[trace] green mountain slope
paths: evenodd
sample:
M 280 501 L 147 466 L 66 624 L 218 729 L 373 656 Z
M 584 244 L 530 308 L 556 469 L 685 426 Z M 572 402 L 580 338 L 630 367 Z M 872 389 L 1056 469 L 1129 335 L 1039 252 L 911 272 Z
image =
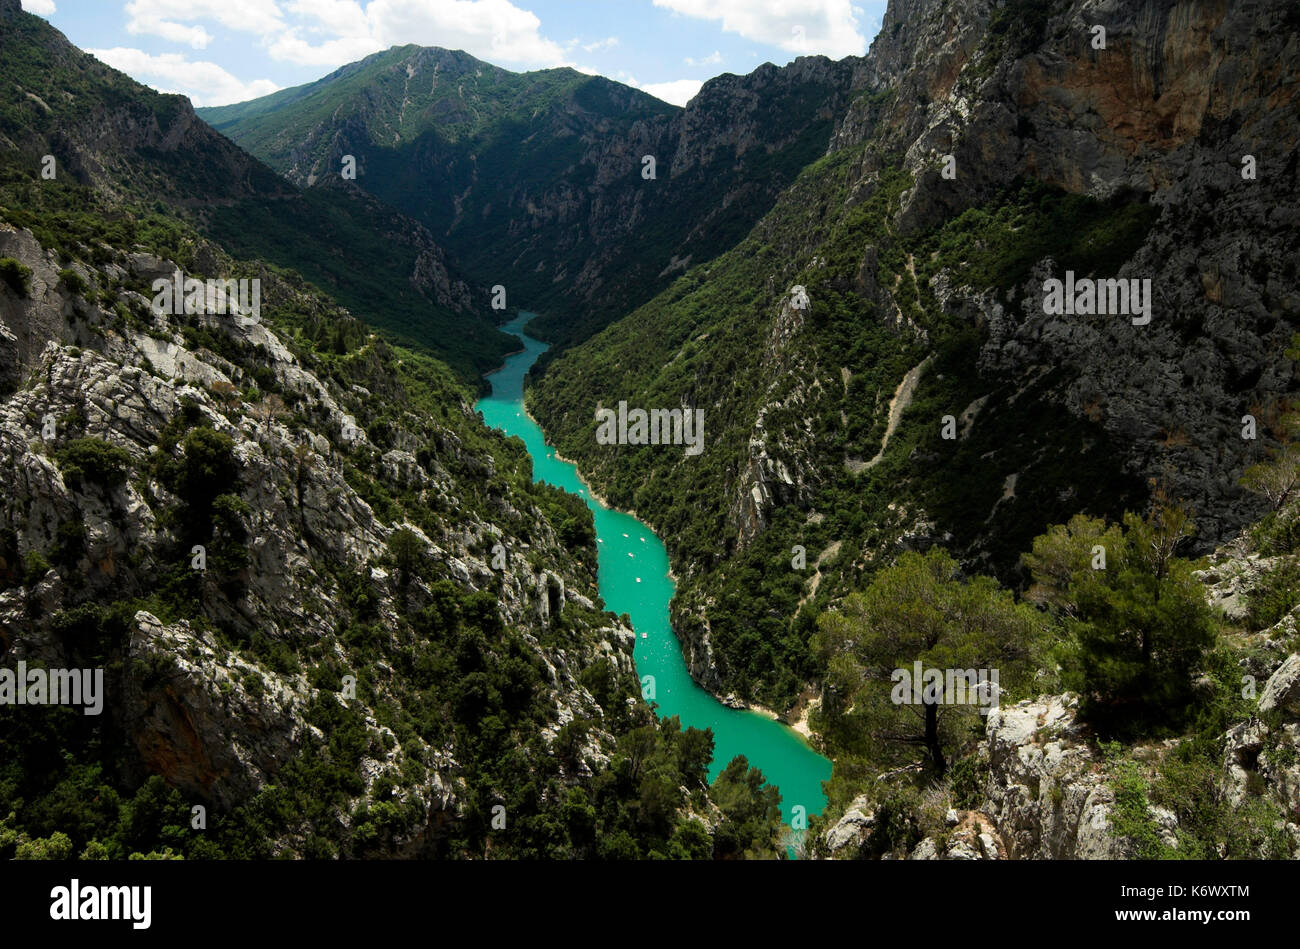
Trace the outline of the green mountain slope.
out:
M 80 51 L 39 17 L 12 15 L 0 23 L 0 80 L 9 91 L 0 107 L 0 135 L 4 135 L 6 161 L 23 170 L 38 169 L 45 154 L 54 156 L 56 172 L 111 196 L 180 211 L 202 231 L 239 253 L 295 268 L 373 324 L 438 353 L 470 381 L 499 363 L 511 340 L 495 329 L 486 292 L 474 293 L 426 230 L 352 187 L 315 194 L 301 192 L 197 119 L 186 98 L 155 93 Z
M 706 260 L 738 242 L 802 167 L 825 151 L 835 113 L 847 100 L 854 64 L 807 57 L 781 70 L 767 64 L 748 76 L 715 78 L 683 111 L 609 80 L 562 69 L 513 74 L 458 52 L 407 46 L 377 54 L 311 84 L 247 103 L 199 111 L 201 116 L 296 183 L 310 187 L 335 182 L 347 154 L 357 159 L 357 185 L 426 224 L 480 284 L 506 286 L 510 302 L 545 313 L 534 329 L 561 343 L 582 339 L 651 296 L 690 263 Z M 655 179 L 643 178 L 644 157 L 655 157 Z
M 134 199 L 144 180 L 155 193 L 181 197 L 189 186 L 187 157 L 151 156 L 147 120 L 158 98 L 130 87 L 85 57 L 69 56 L 70 74 L 53 68 L 41 93 L 72 104 L 59 120 L 82 174 L 43 179 L 27 150 L 43 147 L 47 128 L 20 109 L 6 117 L 0 176 L 0 551 L 0 667 L 99 669 L 103 703 L 94 716 L 68 705 L 0 707 L 0 859 L 253 858 L 708 858 L 748 852 L 777 857 L 775 793 L 740 761 L 709 786 L 710 733 L 657 721 L 634 676 L 631 630 L 599 602 L 590 512 L 577 498 L 533 482 L 524 446 L 483 427 L 468 387 L 423 348 L 403 346 L 368 327 L 300 274 L 255 257 L 240 258 L 202 234 L 217 201 L 187 210 Z M 223 312 L 157 313 L 151 282 L 177 273 L 202 279 L 259 279 L 261 319 L 245 322 Z M 107 100 L 125 128 L 99 152 L 81 134 Z M 0 28 L 49 38 L 13 0 L 0 0 Z M 232 167 L 266 171 L 194 122 Z M 312 239 L 342 255 L 348 245 L 328 229 L 354 226 L 335 219 Z M 237 207 L 245 179 L 217 176 Z M 282 201 L 304 200 L 272 176 Z M 381 206 L 375 219 L 406 226 Z
M 867 579 L 903 549 L 947 545 L 971 568 L 1021 585 L 1018 557 L 1037 533 L 1079 511 L 1109 517 L 1140 507 L 1153 484 L 1195 508 L 1204 547 L 1263 512 L 1236 481 L 1269 443 L 1240 437 L 1243 413 L 1258 414 L 1295 383 L 1286 350 L 1300 319 L 1289 246 L 1296 222 L 1275 219 L 1295 164 L 1276 144 L 1296 138 L 1294 116 L 1274 104 L 1280 90 L 1257 49 L 1242 40 L 1219 51 L 1204 40 L 1213 17 L 1152 27 L 1139 8 L 1109 20 L 1111 48 L 1092 59 L 1071 26 L 1070 5 L 895 3 L 864 67 L 866 88 L 839 119 L 829 155 L 806 170 L 739 247 L 682 277 L 650 303 L 556 360 L 531 388 L 531 407 L 566 456 L 575 458 L 614 504 L 636 510 L 663 535 L 682 578 L 673 619 L 699 682 L 783 708 L 825 672 L 809 647 L 815 613 Z M 1042 309 L 1044 280 L 1071 270 L 1083 276 L 1152 279 L 1154 317 L 1147 327 L 1118 316 L 1050 316 Z M 697 458 L 676 447 L 597 444 L 595 409 L 622 401 L 644 408 L 697 407 L 705 412 L 706 448 Z M 1278 173 L 1267 181 L 1243 182 L 1239 155 L 1253 153 Z M 1171 87 L 1149 56 L 1163 48 L 1186 68 Z M 1235 111 L 1227 123 L 1205 104 L 1232 99 Z M 1078 118 L 1091 108 L 1105 117 L 1095 129 Z M 807 307 L 795 306 L 794 287 L 806 287 Z
M 67 707 L 0 707 L 0 858 L 241 858 L 713 856 L 714 838 L 772 854 L 778 816 L 740 832 L 709 802 L 743 800 L 747 785 L 706 784 L 711 736 L 654 719 L 632 670 L 632 632 L 599 607 L 591 516 L 577 498 L 533 482 L 523 446 L 481 426 L 468 391 L 445 366 L 420 351 L 391 346 L 293 273 L 228 258 L 183 224 L 138 209 L 145 225 L 124 231 L 82 198 L 80 215 L 38 239 L 0 219 L 0 257 L 22 279 L 0 285 L 0 333 L 6 359 L 0 410 L 0 466 L 10 487 L 0 505 L 0 654 L 4 667 L 102 668 L 104 705 L 98 716 Z M 159 317 L 150 310 L 149 277 L 178 266 L 164 256 L 194 248 L 204 274 L 262 280 L 262 323 L 246 327 L 223 315 Z M 628 803 L 645 795 L 657 802 L 645 816 Z M 496 833 L 497 813 L 509 814 L 509 833 Z M 204 826 L 190 823 L 195 805 L 204 808 Z

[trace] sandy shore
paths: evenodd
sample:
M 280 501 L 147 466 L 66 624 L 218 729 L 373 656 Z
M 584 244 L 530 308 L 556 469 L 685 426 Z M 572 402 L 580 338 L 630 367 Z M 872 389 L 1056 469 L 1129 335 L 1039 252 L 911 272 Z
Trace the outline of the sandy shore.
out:
M 783 721 L 782 717 L 777 713 L 771 709 L 756 703 L 745 702 L 746 709 L 762 714 L 776 721 Z
M 804 704 L 799 716 L 795 721 L 790 723 L 792 728 L 807 739 L 811 740 L 814 734 L 809 725 L 809 719 L 811 711 L 820 704 L 820 699 L 812 699 Z
M 797 698 L 794 704 L 789 711 L 786 721 L 792 728 L 806 739 L 811 740 L 815 734 L 808 723 L 812 710 L 820 704 L 820 695 L 815 689 L 806 689 Z

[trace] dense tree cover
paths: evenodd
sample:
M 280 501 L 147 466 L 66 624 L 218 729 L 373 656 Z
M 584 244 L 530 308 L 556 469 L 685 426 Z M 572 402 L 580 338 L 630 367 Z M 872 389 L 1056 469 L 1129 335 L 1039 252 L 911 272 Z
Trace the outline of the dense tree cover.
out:
M 1187 511 L 1165 503 L 1156 507 L 1146 519 L 1129 513 L 1118 526 L 1081 515 L 1041 536 L 1025 559 L 1036 585 L 1034 593 L 1060 617 L 1074 647 L 1063 656 L 1064 683 L 1082 695 L 1082 712 L 1104 729 L 1134 733 L 1155 725 L 1185 723 L 1195 676 L 1216 638 L 1216 628 L 1200 584 L 1192 576 L 1192 564 L 1175 553 L 1194 531 Z
M 77 484 L 88 482 L 106 488 L 113 488 L 125 482 L 131 459 L 129 453 L 117 446 L 96 438 L 79 438 L 66 442 L 55 454 L 65 480 Z
M 963 577 L 943 551 L 904 555 L 877 574 L 864 593 L 850 595 L 819 619 L 818 643 L 828 652 L 825 708 L 813 718 L 836 762 L 827 814 L 838 815 L 852 798 L 867 791 L 877 820 L 858 857 L 903 856 L 925 835 L 943 840 L 948 830 L 942 818 L 948 807 L 978 808 L 984 800 L 988 764 L 973 753 L 984 726 L 939 732 L 950 766 L 940 781 L 916 718 L 909 732 L 899 727 L 900 709 L 889 705 L 887 671 L 921 658 L 924 665 L 970 667 L 982 654 L 974 647 L 988 636 L 992 651 L 1021 642 L 1031 645 L 1020 675 L 1003 676 L 1004 703 L 1023 696 L 1069 689 L 1081 694 L 1080 714 L 1099 746 L 1116 799 L 1110 820 L 1115 834 L 1130 841 L 1136 856 L 1152 859 L 1241 859 L 1290 856 L 1282 809 L 1255 778 L 1241 804 L 1225 808 L 1223 782 L 1225 734 L 1258 713 L 1252 693 L 1242 687 L 1241 663 L 1252 654 L 1207 608 L 1203 587 L 1191 576 L 1197 565 L 1179 554 L 1195 530 L 1189 513 L 1158 492 L 1148 515 L 1125 514 L 1118 524 L 1080 514 L 1037 537 L 1023 559 L 1032 582 L 1019 602 L 986 577 Z M 1295 576 L 1280 569 L 1262 579 L 1256 593 L 1269 604 L 1284 600 Z M 1266 740 L 1268 759 L 1286 765 L 1296 754 L 1279 727 Z M 1177 817 L 1176 843 L 1159 830 L 1151 807 L 1166 808 Z M 1122 743 L 1153 739 L 1166 742 L 1154 760 Z M 927 631 L 947 631 L 951 646 L 926 651 Z M 814 836 L 826 824 L 814 820 Z
M 239 257 L 261 259 L 295 271 L 323 289 L 358 316 L 405 346 L 434 353 L 456 372 L 460 384 L 486 392 L 482 374 L 498 367 L 515 345 L 514 338 L 495 328 L 494 314 L 478 296 L 462 311 L 435 300 L 441 287 L 419 288 L 410 277 L 427 266 L 432 251 L 407 236 L 417 225 L 383 205 L 349 189 L 310 189 L 285 201 L 246 200 L 213 208 L 206 220 L 203 231 Z
M 709 788 L 706 771 L 714 750 L 711 730 L 683 729 L 675 716 L 661 722 L 644 724 L 620 736 L 617 752 L 608 769 L 597 775 L 592 802 L 595 835 L 578 856 L 606 858 L 723 859 L 743 854 L 763 858 L 781 857 L 777 844 L 780 823 L 779 794 L 741 755 L 734 759 Z
M 531 638 L 580 656 L 609 617 L 599 613 L 592 517 L 581 499 L 533 481 L 524 444 L 483 428 L 454 372 L 424 351 L 394 345 L 332 305 L 293 272 L 229 261 L 227 272 L 261 274 L 269 283 L 262 314 L 306 370 L 337 384 L 338 397 L 369 441 L 355 446 L 304 397 L 277 382 L 266 351 L 195 317 L 176 318 L 188 345 L 216 353 L 238 367 L 239 386 L 212 386 L 208 406 L 183 398 L 146 458 L 86 436 L 82 413 L 68 412 L 46 450 L 83 493 L 114 488 L 129 479 L 153 509 L 160 534 L 155 548 L 132 551 L 129 576 L 149 576 L 148 586 L 93 598 L 85 590 L 85 526 L 75 519 L 59 526 L 56 546 L 19 557 L 15 531 L 0 532 L 0 585 L 35 584 L 56 570 L 68 594 L 60 612 L 44 618 L 71 666 L 103 666 L 109 694 L 124 694 L 127 677 L 146 684 L 164 681 L 169 668 L 125 668 L 127 636 L 141 608 L 169 623 L 182 620 L 254 666 L 285 675 L 303 674 L 318 693 L 306 716 L 318 731 L 257 795 L 229 811 L 181 796 L 124 754 L 122 724 L 113 708 L 97 719 L 66 708 L 0 708 L 0 857 L 220 857 L 416 855 L 432 856 L 709 858 L 743 852 L 773 856 L 777 817 L 766 824 L 735 790 L 727 796 L 734 820 L 715 809 L 705 775 L 713 748 L 710 734 L 655 721 L 636 680 L 602 659 L 580 675 L 598 704 L 561 727 L 556 720 L 552 682 Z M 251 513 L 242 497 L 249 479 L 216 412 L 238 426 L 251 417 L 326 436 L 348 482 L 394 530 L 387 552 L 368 565 L 313 559 L 320 582 L 342 605 L 327 636 L 307 638 L 250 626 L 217 605 L 237 601 L 246 574 Z M 528 556 L 547 568 L 545 550 L 564 550 L 573 585 L 598 604 L 596 611 L 568 602 L 543 629 L 523 629 L 504 623 L 494 592 L 473 593 L 447 579 L 407 521 L 435 540 L 474 515 L 533 547 Z M 114 258 L 118 224 L 90 206 L 45 220 L 55 245 L 94 264 Z M 399 486 L 382 476 L 382 452 L 415 443 L 415 460 L 429 475 L 455 478 L 455 497 Z M 147 290 L 93 268 L 85 291 L 114 318 L 145 332 L 149 320 L 116 297 L 118 289 Z M 129 234 L 160 254 L 192 256 L 203 240 L 184 225 Z M 406 597 L 396 625 L 380 621 L 374 566 L 396 569 Z M 359 807 L 364 758 L 383 760 L 397 754 L 400 779 L 383 778 Z M 303 450 L 286 459 L 289 481 L 272 486 L 294 508 L 312 454 Z M 434 771 L 453 782 L 460 818 L 429 809 Z M 589 739 L 598 728 L 616 737 L 610 759 L 595 757 Z M 192 830 L 190 808 L 198 802 L 208 806 L 208 829 Z M 349 701 L 338 691 L 344 673 L 356 675 L 358 698 Z M 239 684 L 253 696 L 264 687 L 260 675 L 249 672 Z M 767 801 L 774 793 L 759 777 L 744 784 Z M 456 764 L 430 759 L 424 748 L 451 750 Z M 206 549 L 206 570 L 193 569 L 191 547 Z M 714 853 L 717 826 L 727 827 L 725 848 Z M 493 827 L 497 807 L 505 808 L 506 828 Z M 120 522 L 128 513 L 110 505 L 108 516 Z
M 977 712 L 999 701 L 1003 691 L 1013 695 L 1036 671 L 1045 635 L 1045 618 L 987 577 L 960 578 L 957 562 L 940 549 L 925 554 L 905 553 L 896 564 L 880 571 L 862 594 L 853 594 L 819 618 L 817 644 L 825 656 L 827 668 L 821 719 L 827 739 L 846 752 L 864 757 L 881 767 L 914 761 L 916 748 L 923 749 L 933 770 L 941 777 L 947 769 L 947 754 L 983 722 Z M 926 670 L 996 670 L 997 683 L 981 690 L 972 682 L 949 675 L 931 689 L 914 680 L 914 662 Z
M 1191 725 L 1198 715 L 1194 679 L 1213 671 L 1219 659 L 1217 625 L 1206 604 L 1202 586 L 1190 576 L 1195 564 L 1176 553 L 1194 529 L 1185 509 L 1161 503 L 1145 518 L 1129 513 L 1119 525 L 1080 515 L 1038 537 L 1023 559 L 1034 581 L 1023 601 L 987 576 L 965 576 L 947 553 L 935 547 L 924 555 L 908 552 L 878 572 L 863 592 L 851 594 L 819 616 L 816 640 L 827 667 L 823 706 L 815 722 L 842 772 L 888 769 L 924 759 L 942 777 L 948 748 L 960 755 L 983 731 L 971 705 L 952 707 L 947 680 L 928 703 L 897 702 L 891 673 L 915 668 L 964 669 L 999 668 L 1000 701 L 1013 700 L 1023 689 L 1048 690 L 1056 684 L 1082 694 L 1081 714 L 1102 733 L 1135 735 Z
M 778 852 L 779 842 L 777 832 L 780 822 L 780 794 L 776 788 L 766 785 L 760 771 L 749 766 L 744 755 L 737 755 L 718 776 L 713 785 L 713 798 L 724 818 L 717 829 L 715 837 L 715 854 L 722 858 L 769 858 Z
M 836 152 L 810 165 L 742 244 L 707 265 L 694 267 L 658 297 L 587 342 L 562 354 L 528 389 L 529 405 L 566 456 L 575 458 L 613 505 L 637 511 L 664 538 L 682 580 L 674 606 L 674 627 L 689 637 L 707 623 L 721 688 L 781 709 L 825 671 L 809 647 L 815 612 L 839 596 L 863 586 L 921 514 L 952 536 L 947 544 L 964 559 L 979 559 L 1006 584 L 1020 582 L 1019 555 L 1046 526 L 1082 510 L 1113 517 L 1145 502 L 1146 485 L 1114 470 L 1112 444 L 1099 424 L 1061 408 L 1048 393 L 1063 381 L 1059 372 L 1016 381 L 982 377 L 978 370 L 981 333 L 965 321 L 945 312 L 930 281 L 942 273 L 1015 303 L 1031 265 L 1049 256 L 1079 273 L 1106 273 L 1140 244 L 1157 214 L 1143 203 L 1097 201 L 1026 180 L 932 229 L 902 234 L 893 224 L 913 180 L 864 145 Z M 594 437 L 594 408 L 625 399 L 633 406 L 707 406 L 705 451 L 696 458 L 657 446 L 598 446 Z M 757 537 L 740 538 L 757 440 L 795 475 L 795 485 L 767 484 L 777 496 Z M 924 365 L 910 405 L 876 465 L 865 464 L 880 451 L 893 395 L 908 370 Z M 811 302 L 777 345 L 774 324 L 789 287 L 805 285 Z M 958 440 L 942 439 L 940 419 L 960 415 L 981 404 Z M 808 567 L 792 568 L 792 548 L 806 550 Z M 864 165 L 878 169 L 867 187 L 858 187 Z M 888 288 L 898 309 L 883 302 L 879 288 Z M 822 574 L 814 597 L 809 580 Z

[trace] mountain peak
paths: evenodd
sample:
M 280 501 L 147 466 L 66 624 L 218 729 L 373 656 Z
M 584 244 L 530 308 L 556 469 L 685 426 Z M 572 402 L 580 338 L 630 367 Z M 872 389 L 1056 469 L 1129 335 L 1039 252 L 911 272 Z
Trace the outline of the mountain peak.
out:
M 0 17 L 8 19 L 24 12 L 21 4 L 21 0 L 0 0 Z

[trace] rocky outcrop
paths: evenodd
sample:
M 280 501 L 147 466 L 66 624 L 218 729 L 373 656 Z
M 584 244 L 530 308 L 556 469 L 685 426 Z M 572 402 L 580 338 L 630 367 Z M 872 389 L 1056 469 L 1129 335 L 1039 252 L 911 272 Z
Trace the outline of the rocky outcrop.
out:
M 465 444 L 475 418 L 465 393 L 449 388 L 439 423 L 414 411 L 395 384 L 390 353 L 372 336 L 356 359 L 380 366 L 365 388 L 322 375 L 269 325 L 211 313 L 176 316 L 155 312 L 132 281 L 178 272 L 176 263 L 138 252 L 102 248 L 100 265 L 74 264 L 88 289 L 75 290 L 59 275 L 60 262 L 29 233 L 0 225 L 0 251 L 32 271 L 26 298 L 0 285 L 0 339 L 11 357 L 9 390 L 0 396 L 0 659 L 79 668 L 96 636 L 110 635 L 105 718 L 123 739 L 118 778 L 130 785 L 156 774 L 190 799 L 226 812 L 252 797 L 321 734 L 309 708 L 335 702 L 364 719 L 371 746 L 360 766 L 364 788 L 352 805 L 365 808 L 372 786 L 426 814 L 425 829 L 391 842 L 394 853 L 427 853 L 426 830 L 457 815 L 464 777 L 454 743 L 395 736 L 375 710 L 407 686 L 395 672 L 411 617 L 435 602 L 434 583 L 445 578 L 464 596 L 487 590 L 503 624 L 520 634 L 529 661 L 547 670 L 546 701 L 556 721 L 600 720 L 603 712 L 577 676 L 596 659 L 607 659 L 621 675 L 632 674 L 633 633 L 596 610 L 594 571 L 559 540 L 554 527 L 526 493 L 497 485 L 499 460 Z M 187 462 L 179 437 L 196 425 L 229 442 L 231 475 L 216 465 L 206 478 L 228 477 L 213 508 L 221 511 L 200 558 L 178 535 L 189 504 L 167 466 Z M 266 272 L 263 297 L 347 326 L 350 315 Z M 62 453 L 76 443 L 118 453 L 120 473 L 71 473 Z M 590 775 L 591 763 L 607 760 L 614 737 L 597 726 L 588 732 L 573 775 Z M 414 536 L 423 578 L 391 566 L 388 541 L 400 530 Z M 136 610 L 120 631 L 103 610 L 153 598 L 161 586 L 170 590 L 158 603 L 186 616 L 164 621 L 159 610 Z M 379 492 L 417 497 L 424 512 L 419 526 L 371 506 Z M 358 595 L 369 604 L 365 652 L 340 637 Z M 375 445 L 360 422 L 381 405 L 401 408 L 383 431 L 386 451 Z M 487 502 L 474 513 L 461 503 L 485 491 Z M 551 632 L 564 611 L 567 629 L 562 641 Z M 301 661 L 323 642 L 331 644 L 326 654 Z M 308 675 L 323 661 L 334 673 Z M 211 265 L 229 266 L 217 250 Z
M 979 801 L 969 810 L 948 809 L 940 830 L 932 830 L 910 849 L 909 860 L 1050 859 L 1130 859 L 1136 855 L 1136 843 L 1116 831 L 1116 791 L 1119 761 L 1103 756 L 1088 728 L 1079 720 L 1077 695 L 1046 695 L 989 711 L 985 739 L 973 751 L 977 771 L 986 775 Z M 1223 768 L 1216 784 L 1227 807 L 1241 808 L 1257 797 L 1267 797 L 1279 807 L 1297 854 L 1300 848 L 1300 708 L 1292 700 L 1300 690 L 1300 655 L 1291 655 L 1273 674 L 1260 695 L 1259 714 L 1280 719 L 1274 726 L 1256 717 L 1232 727 L 1223 736 Z M 821 836 L 822 853 L 833 859 L 863 857 L 877 823 L 870 793 L 855 798 Z M 1179 817 L 1171 809 L 1147 803 L 1147 823 L 1163 847 L 1177 853 L 1180 841 Z M 1139 751 L 1128 764 L 1148 758 L 1157 762 L 1177 741 Z M 889 772 L 878 779 L 884 783 L 899 775 Z
M 1243 622 L 1249 613 L 1251 592 L 1268 569 L 1276 564 L 1277 560 L 1241 550 L 1221 550 L 1210 554 L 1210 568 L 1194 573 L 1195 578 L 1205 586 L 1208 602 L 1231 622 Z
M 1007 851 L 992 821 L 987 817 L 977 812 L 951 810 L 945 819 L 950 829 L 942 837 L 925 837 L 914 849 L 907 859 L 915 860 L 1007 860 Z
M 1239 805 L 1250 795 L 1268 794 L 1284 809 L 1293 835 L 1300 847 L 1300 654 L 1292 653 L 1269 678 L 1258 697 L 1258 713 L 1276 724 L 1270 725 L 1259 719 L 1253 719 L 1228 730 L 1224 745 L 1224 783 L 1226 795 L 1233 805 Z
M 777 395 L 777 385 L 768 389 L 768 400 L 759 410 L 750 435 L 746 466 L 739 480 L 736 497 L 728 513 L 728 522 L 736 527 L 735 550 L 744 551 L 767 526 L 773 510 L 792 504 L 807 504 L 811 496 L 811 483 L 816 477 L 805 457 L 796 457 L 794 465 L 785 460 L 798 450 L 788 432 L 770 429 L 769 414 L 781 418 L 804 412 L 804 398 L 797 392 L 784 400 Z M 789 352 L 794 340 L 803 330 L 811 304 L 804 286 L 794 286 L 781 302 L 778 314 L 762 352 L 762 360 L 768 372 L 779 379 L 796 370 L 800 360 Z
M 1292 654 L 1272 675 L 1266 683 L 1258 701 L 1258 707 L 1261 714 L 1275 710 L 1293 721 L 1300 721 L 1300 654 Z
M 693 680 L 722 700 L 732 697 L 734 693 L 727 696 L 722 695 L 722 678 L 718 661 L 713 649 L 712 632 L 708 618 L 708 604 L 699 607 L 676 597 L 672 604 L 672 626 L 682 645 L 683 657 Z M 735 701 L 744 704 L 744 700 L 735 695 Z
M 989 776 L 986 788 L 987 804 L 982 808 L 993 820 L 1010 859 L 1115 859 L 1130 856 L 1123 841 L 1113 837 L 1108 818 L 1115 798 L 1098 754 L 1088 746 L 1084 728 L 1077 720 L 1077 697 L 1050 696 L 993 709 L 988 716 L 986 740 L 980 753 L 988 758 Z
M 1241 417 L 1293 387 L 1294 375 L 1284 352 L 1300 321 L 1300 302 L 1288 256 L 1298 229 L 1288 144 L 1297 138 L 1297 90 L 1280 78 L 1295 71 L 1297 11 L 1291 3 L 1138 2 L 1120 5 L 1083 0 L 1053 5 L 979 2 L 957 5 L 912 0 L 892 3 L 867 63 L 865 83 L 877 93 L 856 99 L 839 124 L 831 150 L 849 149 L 868 139 L 898 154 L 916 181 L 896 219 L 900 229 L 925 227 L 992 198 L 1021 175 L 1099 199 L 1148 202 L 1160 215 L 1141 247 L 1104 276 L 1151 279 L 1155 297 L 1151 324 L 1138 328 L 1117 317 L 1054 317 L 1042 313 L 1042 280 L 1064 273 L 1060 264 L 1047 260 L 1011 302 L 964 293 L 946 296 L 945 307 L 975 320 L 988 331 L 979 366 L 989 376 L 1028 375 L 1044 365 L 1064 369 L 1071 380 L 1054 394 L 1075 416 L 1091 413 L 1124 447 L 1123 468 L 1141 478 L 1159 470 L 1170 494 L 1190 500 L 1198 511 L 1199 541 L 1206 549 L 1263 510 L 1235 484 L 1243 469 L 1261 455 L 1261 444 L 1241 437 Z M 957 177 L 944 180 L 937 159 L 952 154 Z M 1106 27 L 1106 48 L 1093 48 L 1093 25 Z M 1247 155 L 1257 174 L 1243 176 Z
M 1280 725 L 1271 726 L 1256 718 L 1231 728 L 1224 737 L 1222 784 L 1225 798 L 1232 807 L 1239 807 L 1254 797 L 1265 796 L 1281 807 L 1297 856 L 1300 856 L 1300 720 L 1300 713 L 1271 704 L 1267 710 L 1261 695 L 1260 712 L 1276 709 L 1282 713 Z M 1279 672 L 1282 676 L 1270 681 L 1271 690 L 1266 689 L 1265 695 L 1275 698 L 1279 693 L 1295 686 L 1296 669 L 1300 666 L 1300 657 L 1293 655 Z
M 860 796 L 853 800 L 838 821 L 825 832 L 824 837 L 829 852 L 834 856 L 853 856 L 868 837 L 875 822 L 875 816 L 867 796 Z
M 227 810 L 257 791 L 295 755 L 302 742 L 304 704 L 311 691 L 303 676 L 284 677 L 233 655 L 185 622 L 167 626 L 147 612 L 137 613 L 125 653 L 129 661 L 148 669 L 147 675 L 124 677 L 120 711 L 124 727 L 133 740 L 141 775 L 157 774 L 183 792 Z

